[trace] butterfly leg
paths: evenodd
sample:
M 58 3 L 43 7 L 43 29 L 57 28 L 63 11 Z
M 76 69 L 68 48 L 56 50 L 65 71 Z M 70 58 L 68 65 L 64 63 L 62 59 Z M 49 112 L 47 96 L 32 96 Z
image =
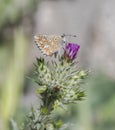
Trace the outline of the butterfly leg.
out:
M 56 58 L 58 54 L 58 51 L 54 53 L 54 57 Z

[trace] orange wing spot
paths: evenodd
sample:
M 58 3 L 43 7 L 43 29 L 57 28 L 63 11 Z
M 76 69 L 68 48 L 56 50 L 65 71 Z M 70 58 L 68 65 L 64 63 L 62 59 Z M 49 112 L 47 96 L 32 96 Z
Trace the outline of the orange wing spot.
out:
M 42 43 L 41 48 L 44 48 L 44 45 Z
M 52 56 L 52 54 L 49 50 L 49 48 L 45 48 L 44 51 L 46 55 L 51 56 Z
M 38 36 L 38 42 L 42 41 L 41 40 L 41 36 L 39 34 Z
M 43 42 L 46 43 L 48 42 L 47 38 L 44 38 Z

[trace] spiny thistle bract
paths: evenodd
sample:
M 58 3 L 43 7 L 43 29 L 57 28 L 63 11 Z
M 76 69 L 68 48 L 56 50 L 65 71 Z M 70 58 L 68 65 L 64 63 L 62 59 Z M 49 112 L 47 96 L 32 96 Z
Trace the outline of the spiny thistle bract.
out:
M 41 104 L 40 104 L 39 108 L 35 109 L 33 107 L 31 108 L 31 112 L 29 116 L 28 130 L 58 130 L 62 127 L 62 123 L 63 124 L 61 120 L 57 121 L 56 120 L 52 118 L 52 112 L 58 107 L 62 107 L 63 109 L 63 105 L 67 105 L 71 103 L 75 103 L 79 100 L 82 100 L 85 95 L 84 90 L 81 89 L 80 85 L 87 76 L 88 75 L 87 71 L 80 70 L 77 66 L 77 61 L 76 63 L 75 59 L 80 46 L 76 44 L 70 43 L 68 43 L 65 48 L 64 53 L 62 56 L 58 56 L 58 62 L 57 62 L 53 60 L 50 63 L 45 61 L 43 58 L 37 58 L 37 61 L 35 65 L 35 81 L 38 85 L 38 87 L 36 91 L 39 96 L 41 100 Z

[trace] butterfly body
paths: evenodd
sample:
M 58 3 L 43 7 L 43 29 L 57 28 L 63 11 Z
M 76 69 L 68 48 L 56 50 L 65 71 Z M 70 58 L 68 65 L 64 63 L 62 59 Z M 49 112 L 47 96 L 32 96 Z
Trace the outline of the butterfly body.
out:
M 66 38 L 66 36 L 75 37 L 77 36 L 75 35 L 64 35 L 66 34 L 60 35 L 51 35 L 39 34 L 38 36 L 34 36 L 35 42 L 38 47 L 44 55 L 48 56 L 52 56 L 53 54 L 56 55 L 57 55 L 57 54 L 59 51 L 62 45 L 67 43 Z

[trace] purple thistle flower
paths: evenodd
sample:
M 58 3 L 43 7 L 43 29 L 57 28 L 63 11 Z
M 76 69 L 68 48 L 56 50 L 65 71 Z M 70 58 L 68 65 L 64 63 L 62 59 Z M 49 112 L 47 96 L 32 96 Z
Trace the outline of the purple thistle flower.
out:
M 80 45 L 73 43 L 67 43 L 65 47 L 64 57 L 69 61 L 73 61 L 76 57 L 79 49 L 80 47 Z

